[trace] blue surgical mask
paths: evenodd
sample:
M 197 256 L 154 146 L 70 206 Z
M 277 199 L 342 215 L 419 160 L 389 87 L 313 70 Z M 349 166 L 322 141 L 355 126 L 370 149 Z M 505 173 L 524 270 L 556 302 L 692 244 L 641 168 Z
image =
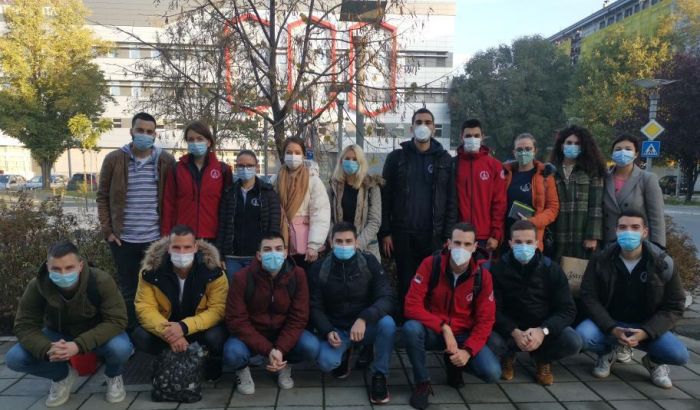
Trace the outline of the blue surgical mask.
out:
M 534 159 L 534 151 L 518 151 L 520 152 L 516 152 L 516 158 L 519 164 L 519 165 L 523 166 L 528 164 L 532 162 Z
M 193 143 L 188 143 L 188 152 L 196 157 L 200 157 L 204 156 L 207 152 L 208 148 L 206 142 L 191 142 Z
M 523 244 L 515 244 L 512 248 L 513 254 L 516 260 L 522 264 L 526 264 L 532 259 L 535 254 L 537 248 L 533 245 Z
M 69 288 L 73 286 L 77 282 L 80 274 L 76 271 L 75 272 L 71 272 L 64 274 L 57 272 L 49 272 L 49 277 L 52 282 L 57 286 L 61 288 Z
M 624 230 L 626 231 L 617 231 L 617 241 L 621 248 L 626 251 L 631 251 L 636 249 L 640 246 L 641 242 L 641 232 Z
M 261 260 L 263 269 L 270 273 L 274 273 L 279 272 L 283 265 L 285 260 L 285 256 L 283 252 L 275 251 L 268 252 L 262 253 Z
M 623 149 L 623 150 L 614 151 L 612 155 L 612 159 L 616 164 L 618 166 L 622 167 L 627 165 L 631 163 L 635 159 L 635 155 L 634 151 L 630 150 Z
M 575 145 L 571 144 L 569 145 L 563 145 L 563 153 L 566 159 L 576 159 L 581 153 L 581 149 L 579 145 Z
M 153 147 L 154 141 L 154 137 L 144 134 L 137 134 L 133 136 L 133 143 L 135 148 L 141 151 L 145 151 Z
M 353 175 L 357 173 L 359 169 L 359 164 L 357 161 L 353 160 L 343 160 L 342 162 L 342 166 L 345 173 L 349 175 Z
M 248 181 L 252 179 L 256 176 L 256 169 L 254 168 L 242 168 L 240 167 L 236 169 L 236 177 L 244 181 Z
M 333 252 L 336 257 L 341 260 L 347 260 L 351 258 L 355 255 L 356 251 L 355 246 L 349 246 L 335 245 L 333 248 Z

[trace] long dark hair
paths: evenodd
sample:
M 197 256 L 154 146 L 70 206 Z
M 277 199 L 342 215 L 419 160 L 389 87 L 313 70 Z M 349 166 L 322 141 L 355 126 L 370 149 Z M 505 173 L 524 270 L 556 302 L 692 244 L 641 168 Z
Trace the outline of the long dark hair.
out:
M 558 132 L 552 152 L 549 160 L 558 167 L 560 167 L 564 159 L 562 148 L 564 142 L 569 136 L 574 135 L 578 137 L 580 141 L 581 152 L 576 161 L 589 176 L 600 177 L 604 176 L 606 172 L 606 163 L 600 149 L 591 134 L 586 128 L 576 125 L 572 125 Z

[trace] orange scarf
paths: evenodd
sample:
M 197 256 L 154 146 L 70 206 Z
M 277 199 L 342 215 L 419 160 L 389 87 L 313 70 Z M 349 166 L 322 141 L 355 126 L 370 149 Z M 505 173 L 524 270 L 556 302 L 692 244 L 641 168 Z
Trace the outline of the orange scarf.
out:
M 282 220 L 281 232 L 287 244 L 289 244 L 289 227 L 292 220 L 296 215 L 300 208 L 304 200 L 309 184 L 310 175 L 309 170 L 305 165 L 302 165 L 294 171 L 290 171 L 286 165 L 280 169 L 276 183 L 281 206 L 285 217 Z

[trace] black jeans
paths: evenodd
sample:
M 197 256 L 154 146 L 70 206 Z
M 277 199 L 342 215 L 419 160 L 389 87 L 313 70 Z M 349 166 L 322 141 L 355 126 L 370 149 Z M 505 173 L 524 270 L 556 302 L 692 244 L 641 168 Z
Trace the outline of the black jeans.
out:
M 138 284 L 140 265 L 144 256 L 145 252 L 151 243 L 133 243 L 121 241 L 121 247 L 114 242 L 109 242 L 110 247 L 117 270 L 117 276 L 121 292 L 127 308 L 128 320 L 127 329 L 130 331 L 136 327 L 138 323 L 135 313 L 134 301 Z
M 531 357 L 537 362 L 548 363 L 579 353 L 582 347 L 582 340 L 578 333 L 571 327 L 566 327 L 557 335 L 553 335 L 545 336 L 543 343 L 538 349 L 530 353 Z M 512 355 L 520 350 L 517 346 L 514 339 L 509 335 L 506 339 L 496 331 L 493 331 L 490 336 L 487 345 L 496 355 L 500 357 Z
M 426 233 L 414 234 L 400 233 L 392 234 L 392 238 L 394 249 L 394 259 L 396 263 L 397 271 L 397 296 L 399 303 L 398 318 L 403 318 L 403 312 L 404 300 L 410 286 L 410 283 L 418 268 L 421 262 L 435 251 L 433 247 L 432 232 L 424 232 Z
M 223 347 L 229 335 L 223 324 L 219 324 L 203 332 L 199 332 L 185 336 L 189 343 L 197 342 L 208 349 L 213 357 L 222 358 Z M 156 335 L 150 333 L 139 325 L 132 333 L 131 338 L 133 343 L 137 350 L 153 355 L 157 355 L 165 349 L 169 348 L 169 344 Z

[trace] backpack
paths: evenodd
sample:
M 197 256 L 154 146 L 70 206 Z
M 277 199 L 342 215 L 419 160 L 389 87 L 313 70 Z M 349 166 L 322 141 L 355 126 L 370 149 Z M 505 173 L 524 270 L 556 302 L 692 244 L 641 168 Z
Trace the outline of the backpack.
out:
M 251 269 L 247 269 L 247 274 L 245 294 L 245 299 L 246 305 L 250 305 L 255 292 L 255 283 L 253 273 Z M 287 289 L 290 299 L 296 294 L 297 286 L 296 275 L 293 275 L 287 283 Z
M 319 282 L 322 287 L 327 283 L 330 273 L 332 264 L 332 255 L 328 255 L 322 263 L 319 274 Z M 372 274 L 368 266 L 367 261 L 365 257 L 359 250 L 356 254 L 357 258 L 358 268 L 361 274 L 365 277 L 372 277 Z
M 438 285 L 441 272 L 441 263 L 442 251 L 437 251 L 432 254 L 433 261 L 431 274 L 428 286 L 428 291 L 426 295 L 427 300 L 429 300 L 434 289 Z M 482 288 L 482 265 L 487 265 L 491 262 L 486 262 L 478 267 L 474 274 L 474 283 L 472 293 L 472 299 L 471 303 L 474 304 Z

